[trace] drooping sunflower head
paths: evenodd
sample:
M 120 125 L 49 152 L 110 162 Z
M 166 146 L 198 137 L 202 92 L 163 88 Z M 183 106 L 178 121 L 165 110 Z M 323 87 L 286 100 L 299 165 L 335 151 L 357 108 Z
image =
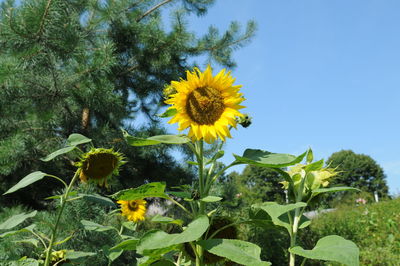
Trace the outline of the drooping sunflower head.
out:
M 103 186 L 107 184 L 107 178 L 114 174 L 117 175 L 119 170 L 120 166 L 125 163 L 123 155 L 121 153 L 113 151 L 113 149 L 96 148 L 92 148 L 89 152 L 83 154 L 80 161 L 75 164 L 81 169 L 80 178 L 82 182 L 93 181 Z
M 179 130 L 190 128 L 188 135 L 194 140 L 204 140 L 208 143 L 215 141 L 218 137 L 224 141 L 226 137 L 231 137 L 229 130 L 230 125 L 236 128 L 236 117 L 240 117 L 244 116 L 238 110 L 245 107 L 239 104 L 245 100 L 239 90 L 242 85 L 233 85 L 235 79 L 231 76 L 230 72 L 225 73 L 225 69 L 221 70 L 216 76 L 212 76 L 212 71 L 209 65 L 206 70 L 203 72 L 196 68 L 192 72 L 188 71 L 186 80 L 172 81 L 170 86 L 177 92 L 169 96 L 165 103 L 173 105 L 168 109 L 176 109 L 176 113 L 169 123 L 179 123 Z
M 140 200 L 128 200 L 130 201 L 120 200 L 116 202 L 121 205 L 121 211 L 122 215 L 126 217 L 129 221 L 138 222 L 136 221 L 141 221 L 145 219 L 146 209 L 146 201 L 144 200 L 138 199 Z

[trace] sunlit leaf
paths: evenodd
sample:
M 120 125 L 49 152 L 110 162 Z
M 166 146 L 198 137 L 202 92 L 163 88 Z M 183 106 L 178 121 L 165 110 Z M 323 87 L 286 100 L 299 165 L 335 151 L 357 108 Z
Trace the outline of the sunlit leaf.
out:
M 315 196 L 322 193 L 329 193 L 344 191 L 352 191 L 350 190 L 356 191 L 360 191 L 359 189 L 350 187 L 331 187 L 329 188 L 322 188 L 316 189 L 312 191 L 313 196 Z
M 112 207 L 116 207 L 115 203 L 110 199 L 97 194 L 78 194 L 78 196 L 80 196 L 85 200 L 97 203 L 98 204 L 100 204 L 104 206 Z
M 351 241 L 345 239 L 339 236 L 331 235 L 332 236 L 327 236 L 320 239 L 312 250 L 304 250 L 302 247 L 298 246 L 289 249 L 289 251 L 297 255 L 307 258 L 317 260 L 332 261 L 340 263 L 349 266 L 359 266 L 359 248 Z
M 154 222 L 161 223 L 165 223 L 176 224 L 181 226 L 183 223 L 183 221 L 179 219 L 175 219 L 168 217 L 166 217 L 158 214 L 153 217 L 152 217 L 151 221 Z
M 156 115 L 162 118 L 165 118 L 174 116 L 177 112 L 177 110 L 173 108 L 169 109 L 167 109 L 164 113 L 160 114 L 158 114 Z
M 114 227 L 110 226 L 105 226 L 86 220 L 81 220 L 82 225 L 84 226 L 85 230 L 91 231 L 102 232 L 110 230 L 117 230 Z
M 234 155 L 235 159 L 235 164 L 248 164 L 263 167 L 279 168 L 288 166 L 293 165 L 302 161 L 306 154 L 306 152 L 298 156 L 287 154 L 272 153 L 270 152 L 257 149 L 246 149 L 242 156 Z
M 192 221 L 182 233 L 172 234 L 168 234 L 163 231 L 157 230 L 153 230 L 146 233 L 140 240 L 137 247 L 137 251 L 142 254 L 145 250 L 149 250 L 165 248 L 179 244 L 194 241 L 201 237 L 208 228 L 209 224 L 208 216 L 202 215 Z
M 123 129 L 123 134 L 125 139 L 129 145 L 136 146 L 144 146 L 162 144 L 160 143 L 167 144 L 183 144 L 191 141 L 190 140 L 186 135 L 160 135 L 154 136 L 147 138 L 143 138 L 135 137 L 130 135 L 125 131 Z
M 200 201 L 207 202 L 217 202 L 222 200 L 222 197 L 214 196 L 207 196 L 201 199 L 200 200 Z
M 112 249 L 131 250 L 136 250 L 137 243 L 139 242 L 139 239 L 138 239 L 134 238 L 136 239 L 131 239 L 125 240 L 121 242 L 115 246 L 110 249 L 114 250 Z
M 29 238 L 31 239 L 26 239 L 14 241 L 12 242 L 17 243 L 21 243 L 30 244 L 36 247 L 38 247 L 38 245 L 39 241 L 37 239 Z
M 0 238 L 7 237 L 5 236 L 10 236 L 16 234 L 24 232 L 32 232 L 32 230 L 37 226 L 34 224 L 32 224 L 28 226 L 19 230 L 5 232 L 5 233 L 0 234 Z
M 162 182 L 154 182 L 152 183 L 148 183 L 136 188 L 133 188 L 120 191 L 113 195 L 111 196 L 119 200 L 133 200 L 142 199 L 148 197 L 153 197 L 170 198 L 165 194 L 165 190 L 166 184 Z
M 74 251 L 68 250 L 67 249 L 65 258 L 68 260 L 76 260 L 89 256 L 93 256 L 98 254 L 96 253 L 90 252 Z
M 227 258 L 232 261 L 238 263 L 242 265 L 261 266 L 272 265 L 269 262 L 261 261 L 260 256 L 261 252 L 261 248 L 255 244 L 248 242 L 240 240 L 232 239 L 209 239 L 207 240 L 203 240 L 196 242 L 202 247 L 209 252 L 218 256 Z

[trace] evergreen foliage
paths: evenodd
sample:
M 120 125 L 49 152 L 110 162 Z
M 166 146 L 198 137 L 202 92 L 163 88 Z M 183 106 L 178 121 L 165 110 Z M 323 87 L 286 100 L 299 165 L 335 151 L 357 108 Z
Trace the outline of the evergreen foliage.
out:
M 246 43 L 254 33 L 255 27 L 254 22 L 249 22 L 245 31 L 241 31 L 238 23 L 233 22 L 228 30 L 222 34 L 214 27 L 210 27 L 209 32 L 203 36 L 197 36 L 188 30 L 187 15 L 205 15 L 214 0 L 167 0 L 158 2 L 153 0 L 136 1 L 130 0 L 99 1 L 95 0 L 31 0 L 19 1 L 7 0 L 0 4 L 0 192 L 4 191 L 30 172 L 37 170 L 59 175 L 65 179 L 71 178 L 74 170 L 70 161 L 60 158 L 50 163 L 43 163 L 38 159 L 61 147 L 70 133 L 80 133 L 92 138 L 96 147 L 115 147 L 125 154 L 129 161 L 121 171 L 121 177 L 114 185 L 114 189 L 141 184 L 145 181 L 168 180 L 168 185 L 191 181 L 191 174 L 179 166 L 166 147 L 161 145 L 157 149 L 133 148 L 123 144 L 120 127 L 126 128 L 131 135 L 146 136 L 166 133 L 155 116 L 162 104 L 162 90 L 165 84 L 177 79 L 193 66 L 193 58 L 200 56 L 227 67 L 233 67 L 232 52 Z M 16 201 L 30 205 L 36 209 L 44 206 L 39 200 L 57 186 L 51 180 L 7 197 L 4 203 L 12 204 Z M 129 123 L 143 114 L 147 117 L 145 127 L 136 127 Z M 171 12 L 171 21 L 166 20 L 165 12 Z

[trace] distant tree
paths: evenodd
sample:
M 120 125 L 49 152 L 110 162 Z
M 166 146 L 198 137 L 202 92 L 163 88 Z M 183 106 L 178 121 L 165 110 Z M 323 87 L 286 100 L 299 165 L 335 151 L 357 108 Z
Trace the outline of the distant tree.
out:
M 377 191 L 380 197 L 384 197 L 388 196 L 388 187 L 386 183 L 386 177 L 383 170 L 380 165 L 368 155 L 354 153 L 352 150 L 342 150 L 334 153 L 328 158 L 327 163 L 330 167 L 335 168 L 337 167 L 338 175 L 333 179 L 332 184 L 349 186 L 361 189 L 362 191 L 373 192 Z
M 242 193 L 243 200 L 250 204 L 257 202 L 270 201 L 276 201 L 282 204 L 285 200 L 285 195 L 282 186 L 279 182 L 283 181 L 283 179 L 278 172 L 268 168 L 259 167 L 255 166 L 246 166 L 241 175 L 235 175 L 236 180 L 235 181 L 238 187 L 239 193 Z
M 65 179 L 70 178 L 75 168 L 63 157 L 49 163 L 43 163 L 38 159 L 62 147 L 69 134 L 80 133 L 92 138 L 96 147 L 115 147 L 126 155 L 128 162 L 123 168 L 119 186 L 134 186 L 147 181 L 168 180 L 169 185 L 185 183 L 191 179 L 170 154 L 170 147 L 162 145 L 156 148 L 128 147 L 122 140 L 121 127 L 127 129 L 131 135 L 142 136 L 165 133 L 156 115 L 163 103 L 162 92 L 165 84 L 177 79 L 194 66 L 193 58 L 198 56 L 228 67 L 233 67 L 232 51 L 247 42 L 254 33 L 254 23 L 250 22 L 245 31 L 241 31 L 238 23 L 233 22 L 227 31 L 221 34 L 214 26 L 202 37 L 188 31 L 187 15 L 204 15 L 215 0 L 170 0 L 165 1 L 145 0 L 141 1 L 125 0 L 70 0 L 23 0 L 19 1 L 7 0 L 0 2 L 0 194 L 30 172 L 38 170 L 59 175 Z M 27 204 L 35 203 L 34 199 L 42 198 L 56 188 L 56 182 L 38 182 L 36 186 L 0 199 L 9 204 L 18 201 Z M 147 119 L 144 127 L 130 125 L 134 119 L 143 116 Z M 166 19 L 165 12 L 171 12 L 170 20 Z

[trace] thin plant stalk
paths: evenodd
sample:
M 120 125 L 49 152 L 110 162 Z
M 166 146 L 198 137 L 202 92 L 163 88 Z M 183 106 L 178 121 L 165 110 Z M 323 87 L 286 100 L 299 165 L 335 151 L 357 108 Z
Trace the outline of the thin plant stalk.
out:
M 60 209 L 58 215 L 56 219 L 56 222 L 54 226 L 49 244 L 47 249 L 45 262 L 43 266 L 49 266 L 51 261 L 51 257 L 52 249 L 54 242 L 55 241 L 58 227 L 65 205 L 67 201 L 68 195 L 74 184 L 79 176 L 80 172 L 80 168 L 75 172 L 74 176 L 71 181 L 65 192 L 61 198 L 61 204 Z

